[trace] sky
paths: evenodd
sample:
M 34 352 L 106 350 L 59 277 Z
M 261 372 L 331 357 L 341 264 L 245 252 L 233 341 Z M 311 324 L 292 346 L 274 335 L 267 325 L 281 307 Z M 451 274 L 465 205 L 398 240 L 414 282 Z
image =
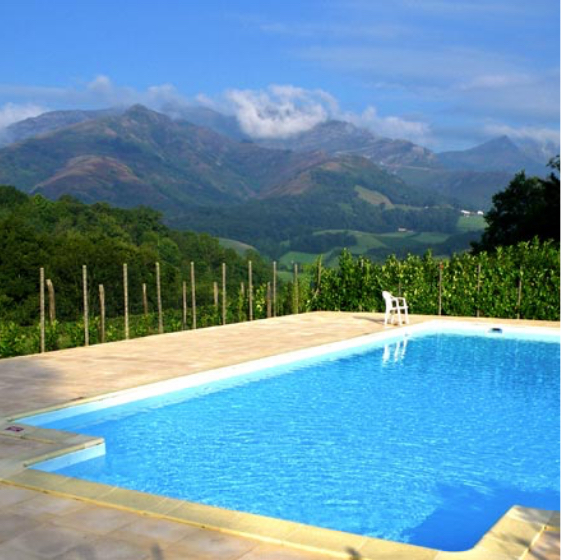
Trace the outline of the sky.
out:
M 141 103 L 159 111 L 174 106 L 201 104 L 237 117 L 243 129 L 254 138 L 289 137 L 330 118 L 347 120 L 383 136 L 407 139 L 437 151 L 468 148 L 505 133 L 514 139 L 559 143 L 559 30 L 559 0 L 203 0 L 1 0 L 0 9 L 0 130 L 16 121 L 51 110 L 100 108 Z

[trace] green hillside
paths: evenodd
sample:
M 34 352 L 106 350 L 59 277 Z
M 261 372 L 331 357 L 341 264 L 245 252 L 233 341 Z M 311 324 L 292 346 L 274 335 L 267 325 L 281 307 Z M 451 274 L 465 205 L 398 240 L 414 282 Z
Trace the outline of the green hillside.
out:
M 57 319 L 74 320 L 80 316 L 82 308 L 82 264 L 88 267 L 92 311 L 96 311 L 98 283 L 105 285 L 107 316 L 123 313 L 123 262 L 128 264 L 130 313 L 142 313 L 142 282 L 147 284 L 150 310 L 156 309 L 155 263 L 159 261 L 161 269 L 163 306 L 178 309 L 181 299 L 181 281 L 189 281 L 190 261 L 195 263 L 198 299 L 201 306 L 212 302 L 212 282 L 220 280 L 220 267 L 223 262 L 227 264 L 228 286 L 232 298 L 236 297 L 240 282 L 247 281 L 247 261 L 231 249 L 222 248 L 217 238 L 204 234 L 173 230 L 164 225 L 158 212 L 149 208 L 119 209 L 100 203 L 89 206 L 66 196 L 55 203 L 39 195 L 29 196 L 11 187 L 0 187 L 0 252 L 2 259 L 0 270 L 0 321 L 12 320 L 22 325 L 35 321 L 37 313 L 39 269 L 44 266 L 46 278 L 52 279 L 56 293 Z M 252 254 L 255 285 L 270 279 L 270 266 L 256 254 Z

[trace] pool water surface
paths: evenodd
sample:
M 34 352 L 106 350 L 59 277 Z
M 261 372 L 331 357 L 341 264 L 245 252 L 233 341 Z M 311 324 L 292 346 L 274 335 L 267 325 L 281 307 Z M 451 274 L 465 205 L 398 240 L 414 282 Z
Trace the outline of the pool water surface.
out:
M 329 528 L 445 550 L 469 550 L 508 509 L 515 504 L 546 509 L 559 509 L 559 340 L 471 333 L 421 333 L 374 343 L 364 347 L 203 386 L 41 424 L 43 426 L 106 438 L 106 454 L 56 470 L 60 474 L 142 491 Z

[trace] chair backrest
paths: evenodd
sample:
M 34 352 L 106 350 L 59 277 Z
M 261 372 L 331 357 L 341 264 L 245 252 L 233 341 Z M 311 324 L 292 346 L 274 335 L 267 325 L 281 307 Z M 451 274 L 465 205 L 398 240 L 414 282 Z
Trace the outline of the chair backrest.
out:
M 382 293 L 386 306 L 386 311 L 388 311 L 393 307 L 392 302 L 393 297 L 392 297 L 391 293 L 387 291 L 383 291 Z

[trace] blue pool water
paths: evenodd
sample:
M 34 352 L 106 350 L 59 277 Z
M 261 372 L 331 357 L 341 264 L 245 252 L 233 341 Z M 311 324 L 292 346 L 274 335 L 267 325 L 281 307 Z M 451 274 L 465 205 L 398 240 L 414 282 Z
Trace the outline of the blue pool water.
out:
M 420 334 L 256 374 L 47 423 L 42 425 L 106 438 L 106 455 L 57 470 L 61 474 L 138 490 L 345 531 L 447 550 L 468 550 L 514 504 L 559 510 L 559 342 L 554 341 L 461 334 Z

